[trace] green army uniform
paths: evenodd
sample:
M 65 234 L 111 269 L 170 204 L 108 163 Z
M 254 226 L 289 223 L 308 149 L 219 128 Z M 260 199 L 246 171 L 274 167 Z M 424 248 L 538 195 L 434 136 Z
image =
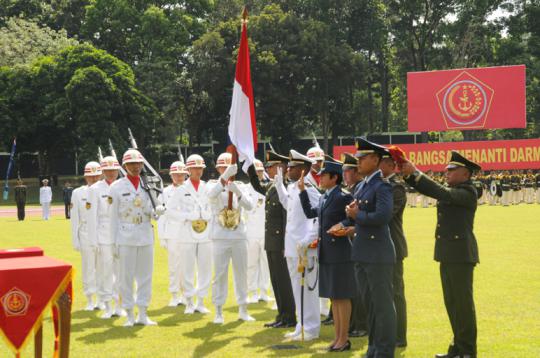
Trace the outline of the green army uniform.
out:
M 473 230 L 475 214 L 477 207 L 477 191 L 470 180 L 452 187 L 440 185 L 422 173 L 417 172 L 406 178 L 407 182 L 423 194 L 437 199 L 437 225 L 435 233 L 436 240 L 434 259 L 440 263 L 440 273 L 445 304 L 454 336 L 453 344 L 449 347 L 448 354 L 440 357 L 470 356 L 476 358 L 476 343 L 477 333 L 475 309 L 473 297 L 473 273 L 475 265 L 479 263 L 478 246 Z M 469 161 L 456 152 L 452 152 L 452 157 L 450 165 L 458 165 L 465 166 L 473 170 L 478 170 L 479 166 Z
M 275 321 L 265 326 L 278 328 L 283 327 L 294 327 L 296 324 L 296 315 L 294 298 L 287 263 L 284 256 L 284 240 L 286 221 L 286 211 L 280 203 L 277 191 L 273 181 L 265 183 L 260 183 L 255 170 L 254 166 L 249 166 L 248 173 L 251 184 L 255 190 L 265 196 L 266 200 L 265 211 L 265 230 L 264 249 L 267 255 L 270 277 L 278 311 Z M 267 159 L 266 166 L 288 161 L 288 158 L 272 152 L 267 152 Z

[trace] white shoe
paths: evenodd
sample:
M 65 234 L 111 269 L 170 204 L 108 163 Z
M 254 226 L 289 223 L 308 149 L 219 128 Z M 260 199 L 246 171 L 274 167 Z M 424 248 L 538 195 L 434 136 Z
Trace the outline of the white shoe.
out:
M 113 313 L 113 316 L 118 317 L 125 317 L 127 314 L 125 310 L 119 307 L 116 307 Z
M 255 318 L 254 318 L 248 314 L 246 305 L 240 305 L 239 308 L 239 319 L 245 321 L 255 321 Z
M 195 307 L 195 311 L 200 313 L 202 314 L 206 314 L 210 313 L 210 309 L 209 311 L 202 303 L 200 304 L 199 304 Z
M 147 317 L 146 307 L 141 307 L 143 306 L 139 307 L 139 313 L 137 318 L 135 322 L 135 324 L 147 326 L 154 326 L 158 324 Z
M 296 331 L 289 332 L 284 335 L 284 338 L 292 338 L 296 336 L 302 334 L 300 333 L 302 332 L 294 330 Z
M 184 296 L 180 296 L 178 299 L 178 301 L 177 305 L 186 305 L 186 298 Z
M 303 341 L 309 341 L 314 340 L 319 338 L 319 336 L 317 335 L 313 335 L 305 332 Z M 302 335 L 300 334 L 297 335 L 291 338 L 292 341 L 302 341 Z
M 265 294 L 260 296 L 259 297 L 259 301 L 268 302 L 274 301 L 275 300 L 271 297 Z
M 215 317 L 213 321 L 214 324 L 223 324 L 224 322 L 223 314 L 222 310 L 222 306 L 216 306 L 216 313 Z
M 185 314 L 192 314 L 194 313 L 196 309 L 193 303 L 189 302 L 186 306 L 184 313 Z
M 95 309 L 95 305 L 92 298 L 92 295 L 87 295 L 87 304 L 85 308 L 83 309 L 86 311 L 93 311 Z
M 132 327 L 135 323 L 135 319 L 133 309 L 128 309 L 126 315 L 127 315 L 127 319 L 125 323 L 122 325 L 125 327 Z
M 169 302 L 168 306 L 171 307 L 175 307 L 179 305 L 179 299 L 175 297 L 173 297 Z
M 105 311 L 101 316 L 102 319 L 108 319 L 112 317 L 114 312 L 110 304 L 110 302 L 106 302 L 104 303 L 105 307 Z
M 100 302 L 97 303 L 96 308 L 96 309 L 101 310 L 106 310 L 106 305 L 105 303 L 100 301 Z

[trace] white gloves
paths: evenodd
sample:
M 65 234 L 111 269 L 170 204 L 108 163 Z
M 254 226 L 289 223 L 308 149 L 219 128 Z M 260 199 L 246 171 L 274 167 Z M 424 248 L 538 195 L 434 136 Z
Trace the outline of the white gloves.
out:
M 166 210 L 166 207 L 163 205 L 160 205 L 156 206 L 155 210 L 155 214 L 158 216 L 160 216 L 164 214 Z
M 238 169 L 236 164 L 234 164 L 229 166 L 228 166 L 224 173 L 219 177 L 226 182 L 233 176 L 236 174 Z
M 278 183 L 283 183 L 283 171 L 281 166 L 277 168 L 277 173 L 275 177 L 275 182 Z
M 235 194 L 239 197 L 242 195 L 242 192 L 239 187 L 235 182 L 230 182 L 228 186 L 229 190 Z

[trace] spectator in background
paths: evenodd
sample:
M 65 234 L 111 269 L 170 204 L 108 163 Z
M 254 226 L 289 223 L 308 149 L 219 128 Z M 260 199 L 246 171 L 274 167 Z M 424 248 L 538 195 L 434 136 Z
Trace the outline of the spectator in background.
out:
M 43 178 L 42 183 L 43 184 L 40 190 L 39 200 L 42 207 L 42 216 L 43 220 L 49 220 L 51 201 L 52 203 L 52 191 L 50 186 L 48 186 L 49 181 L 48 179 L 44 179 Z
M 71 201 L 72 193 L 74 189 L 71 185 L 69 181 L 68 181 L 64 183 L 63 194 L 63 199 L 65 207 L 65 217 L 66 219 L 70 219 L 70 218 L 71 204 L 70 206 Z

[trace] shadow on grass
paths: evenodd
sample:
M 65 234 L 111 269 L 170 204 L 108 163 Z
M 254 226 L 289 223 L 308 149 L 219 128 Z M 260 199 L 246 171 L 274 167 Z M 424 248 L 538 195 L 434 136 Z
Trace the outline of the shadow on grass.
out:
M 197 345 L 193 353 L 194 358 L 208 355 L 225 346 L 237 339 L 241 339 L 244 337 L 238 336 L 223 338 L 226 334 L 234 333 L 235 329 L 239 327 L 243 322 L 239 320 L 220 325 L 209 322 L 204 326 L 197 328 L 183 334 L 186 337 L 198 339 L 202 339 L 202 342 Z

